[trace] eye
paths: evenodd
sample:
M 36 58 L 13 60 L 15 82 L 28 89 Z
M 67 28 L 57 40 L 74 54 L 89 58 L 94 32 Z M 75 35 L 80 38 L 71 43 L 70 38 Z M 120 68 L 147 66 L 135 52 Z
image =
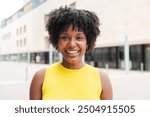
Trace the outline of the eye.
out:
M 77 40 L 81 41 L 81 40 L 85 39 L 83 37 L 79 36 L 77 36 L 76 39 Z
M 66 35 L 62 35 L 61 37 L 60 35 L 60 39 L 64 40 L 68 40 L 70 38 Z

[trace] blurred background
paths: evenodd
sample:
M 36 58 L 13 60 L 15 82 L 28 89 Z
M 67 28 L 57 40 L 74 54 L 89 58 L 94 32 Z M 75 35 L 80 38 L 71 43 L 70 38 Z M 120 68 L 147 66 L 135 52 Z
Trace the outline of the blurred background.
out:
M 109 76 L 112 83 L 114 94 L 114 99 L 142 99 L 150 99 L 150 92 L 148 91 L 150 88 L 150 0 L 91 0 L 23 0 L 1 0 L 0 3 L 0 72 L 0 99 L 29 99 L 29 91 L 30 83 L 35 72 L 39 69 L 61 60 L 61 55 L 49 44 L 48 39 L 48 34 L 45 30 L 45 26 L 47 19 L 46 15 L 53 9 L 66 5 L 72 8 L 85 9 L 96 12 L 95 13 L 99 16 L 101 24 L 100 26 L 101 34 L 97 39 L 95 48 L 93 52 L 87 52 L 85 56 L 85 62 L 102 70 L 106 72 Z

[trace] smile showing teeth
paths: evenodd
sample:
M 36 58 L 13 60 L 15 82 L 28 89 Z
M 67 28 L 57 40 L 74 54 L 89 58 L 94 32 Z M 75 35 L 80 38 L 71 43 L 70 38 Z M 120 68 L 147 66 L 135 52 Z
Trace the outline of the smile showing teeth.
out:
M 68 53 L 73 54 L 78 53 L 77 49 L 76 51 L 73 51 L 67 50 Z

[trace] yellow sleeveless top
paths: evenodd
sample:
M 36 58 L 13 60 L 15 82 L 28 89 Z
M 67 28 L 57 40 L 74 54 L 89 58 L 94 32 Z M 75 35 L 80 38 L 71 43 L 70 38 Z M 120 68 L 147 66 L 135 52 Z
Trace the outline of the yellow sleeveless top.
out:
M 42 88 L 42 99 L 45 100 L 98 100 L 100 99 L 101 89 L 101 85 L 99 70 L 87 64 L 85 64 L 82 68 L 75 70 L 70 69 L 66 68 L 62 65 L 59 63 L 55 63 L 47 68 L 46 71 L 44 80 Z

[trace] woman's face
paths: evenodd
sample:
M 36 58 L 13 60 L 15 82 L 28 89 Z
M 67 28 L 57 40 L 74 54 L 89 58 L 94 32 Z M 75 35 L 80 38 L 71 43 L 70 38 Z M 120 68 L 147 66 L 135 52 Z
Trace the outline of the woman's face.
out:
M 70 64 L 81 64 L 82 62 L 82 58 L 85 53 L 87 48 L 87 44 L 86 35 L 83 33 L 85 32 L 79 31 L 76 27 L 73 31 L 72 26 L 71 24 L 68 29 L 60 34 L 58 44 L 58 48 L 61 53 L 63 57 L 63 62 Z

